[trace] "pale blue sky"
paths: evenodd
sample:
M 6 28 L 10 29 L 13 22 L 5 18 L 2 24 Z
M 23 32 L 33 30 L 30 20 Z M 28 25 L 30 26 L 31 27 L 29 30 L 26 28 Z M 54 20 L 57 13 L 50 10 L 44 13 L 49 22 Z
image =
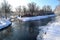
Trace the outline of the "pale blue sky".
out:
M 56 9 L 54 8 L 60 3 L 56 0 L 29 0 L 29 2 L 34 2 L 42 8 L 44 5 L 50 5 L 52 9 Z
M 13 10 L 20 5 L 22 6 L 24 6 L 22 5 L 27 6 L 27 4 L 31 2 L 35 2 L 38 6 L 40 6 L 41 9 L 44 5 L 50 5 L 52 9 L 56 9 L 54 8 L 60 3 L 56 0 L 7 0 L 9 4 L 11 4 Z M 0 4 L 2 1 L 4 0 L 0 0 Z

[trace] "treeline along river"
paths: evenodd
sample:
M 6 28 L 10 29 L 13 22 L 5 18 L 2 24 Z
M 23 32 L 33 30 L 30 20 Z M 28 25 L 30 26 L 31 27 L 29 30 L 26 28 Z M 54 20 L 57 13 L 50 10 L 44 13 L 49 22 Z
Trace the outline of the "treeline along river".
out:
M 14 20 L 16 21 L 12 22 L 12 24 L 9 28 L 3 29 L 5 30 L 0 31 L 0 40 L 38 40 L 38 35 L 42 35 L 41 36 L 43 35 L 38 33 L 42 32 L 41 33 L 44 31 L 40 31 L 42 30 L 38 28 L 46 25 L 48 24 L 48 23 L 53 21 L 55 17 L 50 17 L 52 18 L 47 18 L 39 20 L 34 21 L 22 22 L 16 19 Z M 41 40 L 44 38 L 42 37 L 41 37 Z M 45 28 L 45 27 L 44 26 L 44 28 Z

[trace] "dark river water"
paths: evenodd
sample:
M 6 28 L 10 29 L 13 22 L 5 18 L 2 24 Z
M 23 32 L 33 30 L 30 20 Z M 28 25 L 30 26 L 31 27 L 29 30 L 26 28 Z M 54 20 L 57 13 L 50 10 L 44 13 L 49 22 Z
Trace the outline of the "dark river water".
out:
M 47 25 L 47 24 L 53 20 L 55 19 L 53 18 L 45 18 L 47 19 L 43 19 L 34 21 L 25 22 L 21 22 L 18 20 L 14 20 L 16 21 L 12 22 L 12 24 L 9 28 L 3 29 L 5 30 L 0 31 L 0 40 L 37 40 L 37 37 L 40 31 L 41 31 L 41 36 L 43 31 L 42 32 L 40 28 L 39 30 L 39 27 Z M 41 40 L 43 40 L 42 36 L 41 38 L 40 36 Z

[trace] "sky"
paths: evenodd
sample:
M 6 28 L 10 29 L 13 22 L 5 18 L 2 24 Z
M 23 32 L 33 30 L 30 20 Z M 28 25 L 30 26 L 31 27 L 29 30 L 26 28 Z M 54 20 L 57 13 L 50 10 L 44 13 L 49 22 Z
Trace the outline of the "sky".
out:
M 34 2 L 41 8 L 45 5 L 50 5 L 52 9 L 56 9 L 54 8 L 60 3 L 56 0 L 6 0 L 11 6 L 13 11 L 14 9 L 15 11 L 15 7 L 16 9 L 19 5 L 23 6 L 27 6 L 28 3 Z M 0 0 L 0 3 L 4 1 L 2 0 Z

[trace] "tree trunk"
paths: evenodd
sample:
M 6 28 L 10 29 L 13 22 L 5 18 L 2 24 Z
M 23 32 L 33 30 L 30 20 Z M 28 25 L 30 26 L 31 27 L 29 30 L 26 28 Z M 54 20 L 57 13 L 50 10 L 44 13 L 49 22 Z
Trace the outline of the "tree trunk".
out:
M 5 17 L 7 20 L 7 13 L 5 13 Z

